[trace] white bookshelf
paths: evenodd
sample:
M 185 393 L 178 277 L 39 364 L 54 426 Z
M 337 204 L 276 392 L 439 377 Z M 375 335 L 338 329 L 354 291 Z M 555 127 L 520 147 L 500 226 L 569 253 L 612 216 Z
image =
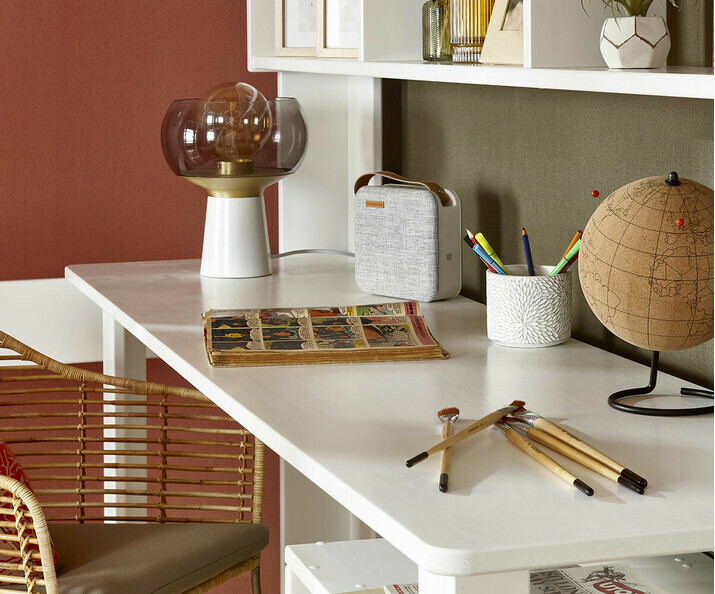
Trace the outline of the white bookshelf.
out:
M 606 68 L 526 68 L 515 66 L 505 66 L 427 63 L 420 61 L 367 61 L 339 59 L 257 56 L 251 58 L 250 69 L 256 71 L 269 71 L 336 75 L 480 85 L 627 94 L 704 99 L 713 99 L 715 95 L 714 77 L 710 68 L 682 67 L 666 67 L 652 71 L 640 70 L 610 70 Z

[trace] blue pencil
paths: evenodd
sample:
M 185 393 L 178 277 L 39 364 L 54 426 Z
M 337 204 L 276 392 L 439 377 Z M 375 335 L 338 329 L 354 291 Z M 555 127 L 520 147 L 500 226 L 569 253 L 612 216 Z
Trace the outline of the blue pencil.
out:
M 495 260 L 487 254 L 483 247 L 478 244 L 473 246 L 473 249 L 482 260 L 488 264 L 499 274 L 507 275 L 505 270 L 495 262 Z
M 534 276 L 535 274 L 530 246 L 528 236 L 525 228 L 522 228 L 522 237 L 526 259 L 527 266 L 528 272 L 530 276 Z

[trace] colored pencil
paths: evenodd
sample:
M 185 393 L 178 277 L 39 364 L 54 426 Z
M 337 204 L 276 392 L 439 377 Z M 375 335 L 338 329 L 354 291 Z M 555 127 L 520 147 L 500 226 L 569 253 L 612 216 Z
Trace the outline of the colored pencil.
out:
M 562 259 L 566 257 L 569 251 L 573 246 L 576 242 L 576 241 L 580 239 L 582 235 L 582 231 L 578 229 L 562 256 Z
M 472 245 L 473 246 L 477 244 L 477 241 L 473 233 L 467 228 L 465 228 L 468 238 L 469 238 Z
M 566 257 L 562 258 L 555 268 L 551 271 L 550 275 L 556 275 L 562 272 L 564 268 L 574 257 L 578 252 L 580 248 L 581 240 L 580 238 L 569 251 Z
M 483 260 L 488 264 L 494 269 L 496 273 L 507 275 L 507 271 L 500 266 L 489 256 L 481 245 L 477 244 L 478 245 L 473 246 L 473 249 L 480 257 Z
M 576 253 L 572 259 L 566 264 L 559 274 L 562 274 L 566 272 L 570 267 L 578 258 L 578 253 Z
M 463 238 L 463 239 L 468 246 L 473 250 L 475 244 L 472 243 L 472 242 L 466 234 Z M 477 254 L 477 255 L 484 265 L 488 267 L 488 268 L 491 272 L 495 272 L 497 271 L 493 268 Z
M 475 240 L 496 263 L 508 274 L 505 266 L 496 253 L 483 234 L 480 232 L 474 236 Z
M 525 254 L 526 258 L 527 268 L 530 276 L 534 276 L 535 274 L 532 257 L 528 235 L 525 229 L 526 228 L 522 228 L 522 237 Z

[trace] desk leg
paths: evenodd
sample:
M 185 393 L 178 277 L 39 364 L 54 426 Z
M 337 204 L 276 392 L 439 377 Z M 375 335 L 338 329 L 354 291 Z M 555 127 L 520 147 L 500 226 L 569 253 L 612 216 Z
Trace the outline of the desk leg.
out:
M 146 349 L 144 345 L 106 313 L 103 313 L 103 349 L 104 365 L 103 370 L 105 374 L 146 381 Z M 147 421 L 139 418 L 116 418 L 106 417 L 106 423 L 120 426 L 116 429 L 104 429 L 105 438 L 118 437 L 146 437 L 146 429 L 122 429 L 121 425 L 130 423 L 136 425 Z M 104 455 L 104 462 L 108 464 L 118 463 L 127 464 L 146 464 L 146 457 L 140 456 Z M 146 469 L 106 468 L 104 476 L 113 477 L 129 476 L 134 477 L 146 477 Z M 146 508 L 106 508 L 106 516 L 146 516 Z M 105 489 L 131 489 L 146 490 L 146 483 L 113 481 L 105 483 Z M 137 503 L 146 501 L 146 496 L 109 495 L 105 496 L 105 502 L 114 503 Z M 110 443 L 105 445 L 105 450 L 146 449 L 146 445 L 133 443 Z M 125 395 L 106 393 L 106 400 L 117 400 L 126 399 Z M 134 406 L 123 409 L 127 412 L 145 412 L 146 407 Z M 104 405 L 104 413 L 115 411 L 114 405 Z
M 436 575 L 419 568 L 418 570 L 419 590 L 420 594 L 491 594 L 495 593 L 504 594 L 529 594 L 529 571 L 521 571 L 460 577 Z
M 280 463 L 280 535 L 281 567 L 286 567 L 284 563 L 284 553 L 286 545 L 313 543 L 319 541 L 331 542 L 372 538 L 377 534 L 364 524 L 360 520 L 281 458 Z M 289 591 L 283 572 L 281 576 L 283 582 L 281 590 L 287 594 Z

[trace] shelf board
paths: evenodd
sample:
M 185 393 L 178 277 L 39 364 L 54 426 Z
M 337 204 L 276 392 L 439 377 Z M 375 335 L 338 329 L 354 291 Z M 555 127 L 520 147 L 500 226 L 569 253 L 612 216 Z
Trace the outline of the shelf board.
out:
M 274 71 L 363 76 L 383 78 L 467 84 L 643 95 L 708 99 L 715 98 L 712 68 L 684 67 L 666 67 L 655 70 L 610 70 L 606 68 L 526 68 L 514 66 L 427 63 L 420 61 L 365 61 L 341 59 L 258 56 L 253 56 L 249 60 L 251 71 Z

